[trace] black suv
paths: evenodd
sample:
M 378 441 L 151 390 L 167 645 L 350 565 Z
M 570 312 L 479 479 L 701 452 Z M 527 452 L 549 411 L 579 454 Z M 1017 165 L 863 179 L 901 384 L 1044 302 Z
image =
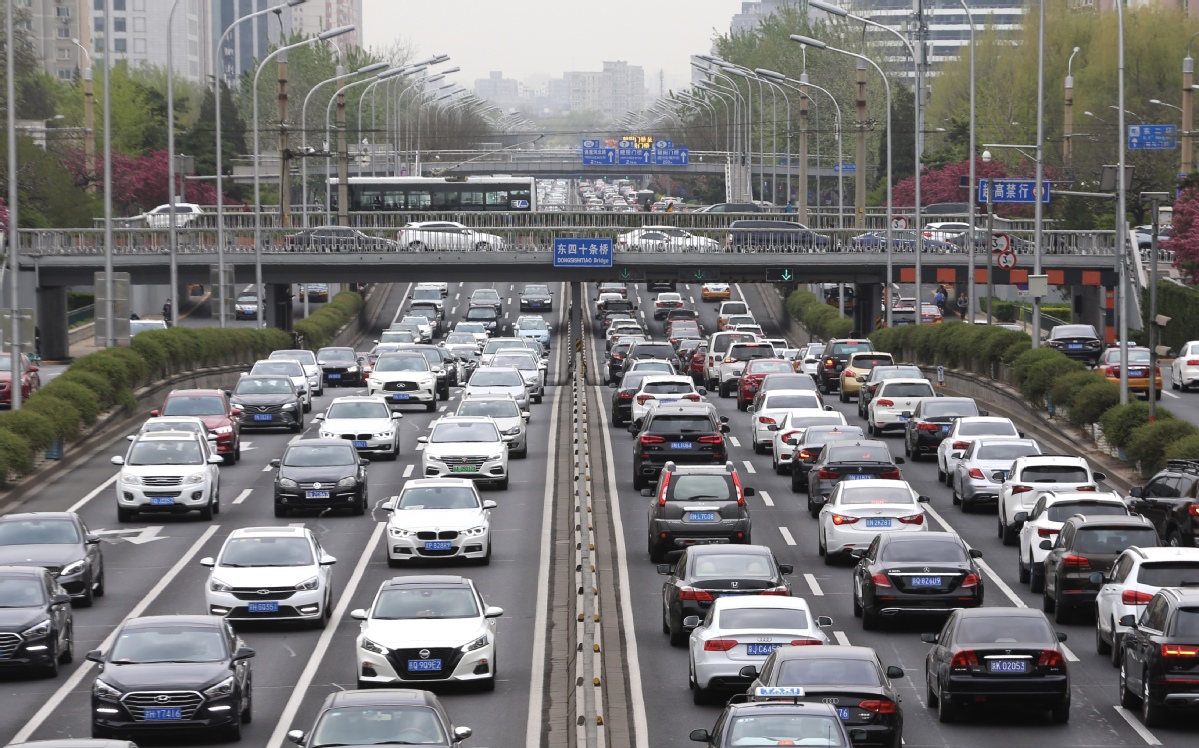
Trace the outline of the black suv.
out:
M 984 415 L 989 415 L 988 411 L 980 411 L 972 398 L 964 397 L 946 397 L 920 401 L 912 412 L 906 425 L 904 437 L 904 453 L 914 461 L 918 460 L 923 452 L 936 452 L 939 446 L 948 434 L 957 418 Z
M 661 472 L 656 488 L 642 488 L 641 495 L 652 499 L 648 508 L 649 519 L 648 552 L 652 561 L 661 563 L 669 552 L 700 544 L 749 544 L 751 540 L 751 524 L 745 498 L 755 494 L 753 487 L 743 487 L 732 461 L 723 466 L 707 465 L 690 465 L 680 466 L 668 461 Z
M 817 363 L 816 381 L 822 394 L 839 390 L 841 372 L 845 367 L 851 354 L 861 352 L 870 352 L 874 350 L 872 343 L 866 339 L 834 339 L 827 343 L 822 354 Z
M 681 370 L 682 365 L 677 353 L 674 348 L 669 342 L 637 341 L 631 347 L 626 357 L 626 366 L 628 361 L 644 359 L 657 359 L 667 361 L 673 364 L 676 370 Z
M 724 435 L 730 431 L 726 416 L 718 416 L 713 405 L 704 404 L 664 405 L 651 410 L 642 420 L 642 427 L 634 442 L 633 457 L 633 486 L 638 490 L 647 487 L 652 479 L 656 478 L 666 463 L 689 464 L 723 465 L 727 460 L 728 451 Z
M 631 421 L 631 406 L 634 395 L 643 380 L 656 372 L 639 371 L 624 374 L 619 383 L 615 380 L 609 381 L 608 386 L 614 390 L 612 394 L 612 413 L 611 417 L 613 426 L 625 426 Z
M 1120 670 L 1120 704 L 1131 711 L 1139 708 L 1144 726 L 1153 727 L 1163 723 L 1169 711 L 1194 710 L 1199 707 L 1199 590 L 1182 588 L 1163 588 L 1154 595 L 1137 620 L 1132 614 L 1124 616 L 1119 624 L 1132 628 L 1123 639 L 1123 659 Z
M 4 609 L 0 621 L 0 672 L 9 669 L 30 668 L 50 677 L 57 677 L 59 664 L 71 663 L 73 656 L 73 617 L 69 596 L 45 568 L 24 566 L 0 566 L 0 609 Z
M 1176 547 L 1196 547 L 1196 525 L 1199 518 L 1199 460 L 1168 460 L 1165 469 L 1157 473 L 1145 487 L 1134 487 L 1130 492 L 1129 509 L 1151 520 L 1164 545 Z
M 1095 366 L 1103 350 L 1103 343 L 1092 325 L 1083 324 L 1055 325 L 1050 331 L 1045 343 L 1047 347 L 1055 349 L 1072 359 L 1083 361 L 1089 366 Z
M 1149 521 L 1140 516 L 1090 516 L 1078 514 L 1067 520 L 1062 527 L 1055 542 L 1047 539 L 1040 542 L 1040 548 L 1049 552 L 1044 561 L 1043 610 L 1048 613 L 1053 613 L 1058 623 L 1069 623 L 1077 609 L 1092 609 L 1105 576 L 1119 555 L 1129 547 L 1154 547 L 1159 545 L 1157 535 Z M 1093 578 L 1099 573 L 1098 582 Z
M 302 403 L 290 377 L 271 375 L 250 375 L 240 378 L 231 394 L 230 401 L 232 406 L 242 411 L 241 426 L 243 430 L 254 428 L 288 428 L 295 433 L 303 430 L 304 422 Z
M 365 378 L 356 353 L 352 347 L 326 347 L 318 350 L 315 356 L 322 371 L 323 385 L 328 386 L 355 386 L 360 387 L 365 384 Z

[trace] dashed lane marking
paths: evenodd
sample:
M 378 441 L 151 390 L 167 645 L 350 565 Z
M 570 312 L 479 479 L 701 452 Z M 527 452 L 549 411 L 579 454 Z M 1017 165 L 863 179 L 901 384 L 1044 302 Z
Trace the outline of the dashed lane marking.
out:
M 844 646 L 851 646 L 851 643 L 847 636 L 843 631 L 838 630 L 833 632 L 834 637 L 839 645 Z
M 734 436 L 728 436 L 729 440 L 732 445 L 739 448 L 741 445 L 738 439 Z
M 756 470 L 751 462 L 746 459 L 743 463 L 748 474 L 755 474 Z
M 99 485 L 74 504 L 69 507 L 67 511 L 74 512 L 78 511 L 81 507 L 85 505 L 116 481 L 120 473 L 114 475 L 104 482 Z
M 402 477 L 405 478 L 409 478 L 412 474 L 415 466 L 413 464 L 409 464 L 405 466 Z
M 775 506 L 774 502 L 770 496 L 766 491 L 759 491 L 758 493 L 761 498 L 766 505 L 767 506 L 771 507 Z
M 809 573 L 803 574 L 805 580 L 809 586 L 813 595 L 816 596 L 823 596 L 823 591 L 818 581 L 814 575 Z
M 243 503 L 252 493 L 252 489 L 245 489 L 231 502 L 235 505 Z
M 794 538 L 787 527 L 779 527 L 780 532 L 782 535 L 784 540 L 788 546 L 796 546 L 797 544 Z

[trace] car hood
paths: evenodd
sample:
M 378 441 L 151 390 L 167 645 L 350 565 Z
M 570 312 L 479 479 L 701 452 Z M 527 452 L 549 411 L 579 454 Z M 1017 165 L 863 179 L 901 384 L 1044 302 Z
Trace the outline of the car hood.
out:
M 234 673 L 227 664 L 223 662 L 189 663 L 113 664 L 105 663 L 99 679 L 123 691 L 162 690 L 204 690 Z
M 352 433 L 356 434 L 363 433 L 380 433 L 395 430 L 394 421 L 389 418 L 353 418 L 349 419 L 326 419 L 320 426 L 320 430 L 335 433 Z
M 451 619 L 412 619 L 397 621 L 371 619 L 362 629 L 362 635 L 377 643 L 392 649 L 400 648 L 445 646 L 454 647 L 466 644 L 487 633 L 488 629 L 479 618 Z
M 415 382 L 420 382 L 432 379 L 436 375 L 431 371 L 380 371 L 376 370 L 372 371 L 371 378 L 380 382 L 396 382 L 400 381 Z
M 457 456 L 486 456 L 497 453 L 503 453 L 507 446 L 502 442 L 452 442 L 448 443 L 427 443 L 424 452 L 428 457 Z
M 524 397 L 525 385 L 499 386 L 483 386 L 468 384 L 463 396 L 464 399 L 473 395 L 511 395 L 515 397 L 519 400 Z
M 318 574 L 318 566 L 306 566 L 238 568 L 227 566 L 215 566 L 210 574 L 210 579 L 217 579 L 233 587 L 255 589 L 277 587 L 291 587 L 312 578 Z
M 344 477 L 356 476 L 358 467 L 351 465 L 335 465 L 323 467 L 310 467 L 284 466 L 280 468 L 280 476 L 300 482 L 326 482 L 333 484 Z
M 32 544 L 24 545 L 0 546 L 0 566 L 55 567 L 63 567 L 83 557 L 78 546 L 70 544 Z
M 290 403 L 294 403 L 296 396 L 284 393 L 282 394 L 239 395 L 237 395 L 232 399 L 233 405 L 280 405 Z
M 126 465 L 122 467 L 122 472 L 138 476 L 178 476 L 185 477 L 205 470 L 207 464 L 192 464 L 190 465 Z
M 210 431 L 222 426 L 228 426 L 232 424 L 232 420 L 229 416 L 223 415 L 205 415 L 197 416 Z
M 479 508 L 470 509 L 437 509 L 415 510 L 398 510 L 393 512 L 387 525 L 412 530 L 437 529 L 467 529 L 478 526 L 485 521 L 487 512 Z
M 0 631 L 18 633 L 46 618 L 46 611 L 40 606 L 35 607 L 0 608 Z

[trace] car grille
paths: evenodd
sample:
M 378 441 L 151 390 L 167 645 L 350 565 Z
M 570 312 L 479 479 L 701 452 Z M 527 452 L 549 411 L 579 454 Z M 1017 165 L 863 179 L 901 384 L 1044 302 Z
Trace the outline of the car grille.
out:
M 331 374 L 343 374 L 347 373 L 348 367 L 325 367 L 323 370 L 326 375 Z
M 441 457 L 441 461 L 447 465 L 473 465 L 479 467 L 483 465 L 486 460 L 484 456 L 459 457 L 453 456 Z
M 145 492 L 148 497 L 174 498 L 178 497 L 183 493 L 180 491 L 167 491 L 154 490 Z
M 389 651 L 388 657 L 396 673 L 406 680 L 439 680 L 447 678 L 453 673 L 462 654 L 457 647 L 430 647 L 428 648 L 416 648 L 394 649 Z M 412 672 L 408 670 L 408 661 L 422 659 L 442 659 L 442 670 L 430 672 L 422 671 Z M 428 652 L 426 657 L 421 656 L 421 652 Z
M 182 719 L 187 720 L 192 719 L 196 711 L 204 700 L 200 693 L 193 691 L 161 691 L 159 692 L 134 692 L 126 695 L 120 700 L 135 721 L 141 721 L 145 720 L 144 711 L 148 708 L 180 708 Z
M 143 485 L 150 486 L 178 486 L 182 484 L 183 476 L 151 476 L 142 478 Z
M 337 486 L 337 480 L 332 480 L 330 481 L 320 481 L 320 488 L 316 487 L 315 482 L 302 482 L 299 484 L 301 490 L 328 490 L 335 494 Z
M 421 540 L 452 540 L 457 538 L 459 534 L 457 531 L 441 531 L 437 532 L 431 531 L 419 531 L 417 534 L 417 538 Z
M 22 641 L 21 637 L 14 633 L 4 633 L 0 635 L 0 659 L 9 659 L 20 645 Z
M 384 384 L 383 389 L 385 391 L 413 391 L 418 389 L 418 385 L 414 382 L 402 381 L 398 381 L 394 382 L 388 382 Z
M 364 433 L 362 434 L 340 434 L 339 438 L 346 440 L 350 440 L 367 441 L 372 439 L 373 434 L 369 433 Z
M 285 587 L 283 588 L 234 588 L 231 592 L 237 600 L 250 601 L 276 601 L 289 599 L 297 591 L 293 588 Z
M 257 413 L 278 413 L 282 412 L 282 405 L 252 405 L 250 406 L 242 406 L 243 412 L 248 414 Z

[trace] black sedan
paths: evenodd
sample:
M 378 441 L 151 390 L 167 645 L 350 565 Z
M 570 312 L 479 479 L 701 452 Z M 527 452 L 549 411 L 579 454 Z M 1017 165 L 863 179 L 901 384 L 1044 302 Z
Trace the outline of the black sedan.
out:
M 267 375 L 251 375 L 240 378 L 231 395 L 231 404 L 242 411 L 241 419 L 241 429 L 264 428 L 287 428 L 294 432 L 303 431 L 304 421 L 302 403 L 290 377 Z
M 688 735 L 691 741 L 703 743 L 710 748 L 724 748 L 728 746 L 821 746 L 825 748 L 841 748 L 864 738 L 858 728 L 847 728 L 840 720 L 834 707 L 830 704 L 801 702 L 791 696 L 785 696 L 786 700 L 751 703 L 729 704 L 719 716 L 712 730 L 695 729 Z M 801 689 L 795 689 L 795 696 L 801 696 Z
M 105 591 L 104 563 L 99 537 L 91 534 L 79 516 L 73 512 L 35 512 L 0 515 L 0 566 L 39 566 L 45 568 L 71 597 L 74 604 L 80 607 L 90 607 L 95 597 L 103 596 Z
M 316 356 L 321 369 L 325 386 L 364 386 L 365 380 L 355 349 L 348 347 L 326 347 L 318 350 Z
M 809 468 L 807 479 L 808 508 L 817 514 L 838 482 L 843 480 L 878 479 L 901 480 L 902 476 L 897 465 L 904 463 L 904 458 L 891 456 L 887 443 L 878 440 L 861 439 L 828 442 Z
M 983 605 L 984 591 L 982 574 L 975 561 L 982 556 L 982 551 L 968 548 L 955 533 L 929 531 L 909 534 L 887 533 L 879 534 L 867 548 L 850 551 L 859 559 L 853 573 L 853 613 L 862 619 L 863 629 L 877 629 L 881 618 L 910 614 L 945 613 L 958 608 L 974 608 Z
M 551 291 L 548 285 L 540 284 L 527 284 L 521 291 L 519 299 L 519 311 L 534 311 L 539 312 L 552 311 L 553 303 Z
M 277 469 L 274 484 L 274 511 L 276 517 L 284 517 L 294 510 L 345 508 L 358 517 L 365 513 L 368 498 L 367 471 L 368 460 L 360 458 L 352 446 L 340 439 L 313 439 L 289 443 L 281 458 L 272 459 L 270 465 Z
M 110 739 L 116 734 L 219 732 L 226 740 L 240 740 L 242 724 L 251 722 L 251 669 L 248 661 L 256 652 L 246 646 L 222 617 L 192 615 L 127 618 L 112 635 L 113 647 L 106 653 L 93 649 L 86 658 L 102 666 L 91 687 L 92 738 Z
M 1059 351 L 1069 358 L 1086 362 L 1088 366 L 1094 366 L 1098 361 L 1103 351 L 1103 342 L 1092 325 L 1084 324 L 1054 325 L 1045 342 L 1045 346 Z
M 38 567 L 0 566 L 0 671 L 29 668 L 49 677 L 57 677 L 59 665 L 69 663 L 73 660 L 73 616 L 70 605 L 70 597 L 45 569 Z
M 860 426 L 842 425 L 815 425 L 807 427 L 798 437 L 793 437 L 794 452 L 790 459 L 791 488 L 793 492 L 798 492 L 807 485 L 809 471 L 822 452 L 825 445 L 832 441 L 865 439 L 865 434 Z M 809 502 L 808 509 L 814 519 L 819 513 L 819 506 L 814 506 Z M 782 440 L 787 441 L 785 434 Z
M 950 430 L 955 419 L 961 417 L 988 415 L 987 411 L 980 411 L 972 398 L 964 397 L 946 397 L 922 400 L 912 412 L 906 425 L 904 436 L 904 454 L 916 462 L 924 452 L 935 452 Z
M 1070 714 L 1071 691 L 1066 659 L 1061 644 L 1066 638 L 1066 634 L 1055 632 L 1042 612 L 1026 608 L 989 607 L 954 611 L 940 632 L 922 634 L 922 640 L 933 645 L 926 657 L 926 702 L 930 708 L 937 708 L 940 723 L 955 722 L 968 706 L 1016 706 L 1029 710 L 1049 710 L 1054 723 L 1067 724 Z
M 615 381 L 610 381 L 608 386 L 613 389 L 611 402 L 612 406 L 611 418 L 613 426 L 625 426 L 631 419 L 631 409 L 633 397 L 642 382 L 646 377 L 655 375 L 657 372 L 640 371 L 627 373 L 620 379 L 619 384 Z
M 757 594 L 790 596 L 790 585 L 783 576 L 794 572 L 791 564 L 779 564 L 770 548 L 758 545 L 733 546 L 719 545 L 688 546 L 675 564 L 658 564 L 657 573 L 667 576 L 662 593 L 662 630 L 669 634 L 671 645 L 682 646 L 687 642 L 688 632 L 683 625 L 683 619 L 689 616 L 704 617 L 714 600 L 723 595 Z
M 833 705 L 846 729 L 862 731 L 851 735 L 854 746 L 877 746 L 881 748 L 893 748 L 901 745 L 903 721 L 899 692 L 890 680 L 904 677 L 903 668 L 896 666 L 883 667 L 874 648 L 859 646 L 793 646 L 776 649 L 762 665 L 760 674 L 752 664 L 743 668 L 742 675 L 756 677 L 746 692 L 752 700 L 767 700 L 755 695 L 758 688 L 799 687 L 803 689 L 804 699 Z

